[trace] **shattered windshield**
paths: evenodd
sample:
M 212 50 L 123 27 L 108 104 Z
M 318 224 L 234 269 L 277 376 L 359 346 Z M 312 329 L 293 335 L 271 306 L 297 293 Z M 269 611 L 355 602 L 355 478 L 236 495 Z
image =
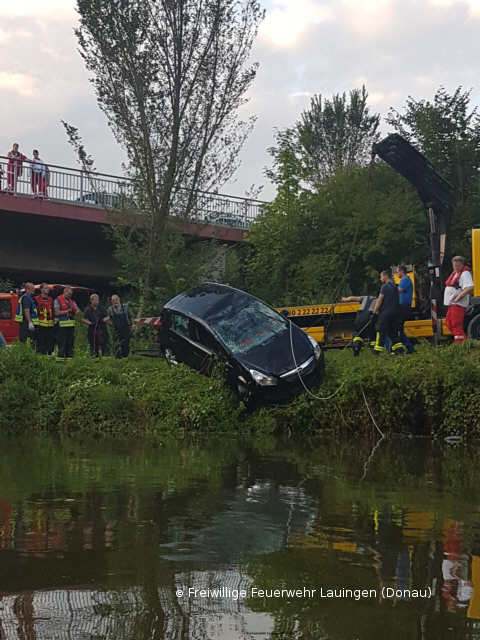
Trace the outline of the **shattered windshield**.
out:
M 210 317 L 209 324 L 226 345 L 232 354 L 243 354 L 258 346 L 268 343 L 276 336 L 287 330 L 289 322 L 267 305 L 258 300 L 251 299 L 245 307 L 239 309 L 232 305 L 228 306 L 215 316 Z

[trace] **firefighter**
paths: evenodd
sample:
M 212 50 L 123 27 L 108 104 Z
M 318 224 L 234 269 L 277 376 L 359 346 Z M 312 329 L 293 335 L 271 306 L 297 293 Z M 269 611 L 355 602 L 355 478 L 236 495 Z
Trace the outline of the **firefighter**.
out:
M 35 286 L 30 282 L 25 284 L 24 293 L 19 300 L 14 321 L 20 323 L 19 332 L 19 338 L 20 342 L 29 344 L 35 340 L 35 329 L 38 324 L 38 318 L 35 300 L 34 300 L 33 296 L 35 292 Z
M 374 354 L 378 354 L 386 352 L 385 341 L 386 335 L 390 339 L 392 352 L 398 355 L 405 353 L 405 348 L 401 341 L 398 324 L 399 302 L 399 294 L 397 285 L 393 282 L 390 271 L 385 270 L 381 272 L 380 279 L 382 283 L 379 295 L 374 308 L 374 313 L 378 318 L 376 329 L 376 337 L 374 349 Z
M 55 341 L 55 322 L 53 304 L 53 300 L 49 295 L 49 285 L 43 282 L 40 286 L 40 294 L 34 298 L 37 306 L 38 320 L 38 328 L 36 346 L 37 352 L 43 355 L 49 355 L 54 351 Z
M 444 303 L 448 308 L 446 319 L 446 323 L 447 327 L 454 337 L 455 344 L 463 342 L 467 337 L 464 331 L 463 324 L 465 313 L 469 303 L 469 298 L 474 289 L 474 285 L 470 269 L 464 265 L 464 257 L 457 256 L 452 259 L 452 263 L 454 271 L 447 280 L 445 284 Z
M 360 308 L 357 312 L 354 324 L 355 334 L 353 341 L 353 353 L 354 357 L 358 356 L 363 346 L 373 346 L 375 343 L 375 321 L 373 317 L 373 313 L 376 301 L 376 298 L 369 296 L 351 296 L 347 297 L 342 297 L 342 302 L 355 302 L 360 304 Z
M 81 312 L 72 297 L 73 291 L 71 287 L 68 286 L 64 288 L 63 294 L 58 297 L 54 302 L 54 313 L 58 320 L 57 337 L 58 353 L 57 355 L 58 359 L 69 359 L 73 357 L 75 330 L 75 315 Z

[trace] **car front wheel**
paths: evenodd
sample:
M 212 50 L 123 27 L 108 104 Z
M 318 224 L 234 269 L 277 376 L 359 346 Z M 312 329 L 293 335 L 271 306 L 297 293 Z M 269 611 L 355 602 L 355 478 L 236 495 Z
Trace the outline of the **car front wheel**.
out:
M 166 348 L 164 353 L 166 362 L 170 366 L 176 366 L 179 364 L 176 356 L 173 351 L 169 348 Z

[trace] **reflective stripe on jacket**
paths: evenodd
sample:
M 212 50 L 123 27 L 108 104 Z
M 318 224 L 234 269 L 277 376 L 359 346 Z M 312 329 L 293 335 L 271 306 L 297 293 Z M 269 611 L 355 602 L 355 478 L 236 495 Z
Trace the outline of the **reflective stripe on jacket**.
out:
M 53 299 L 48 296 L 46 300 L 40 295 L 35 298 L 37 304 L 38 322 L 39 326 L 44 327 L 50 327 L 54 326 L 55 322 L 53 311 Z
M 31 320 L 34 325 L 38 325 L 39 323 L 38 317 L 37 313 L 36 302 L 28 293 L 24 293 L 19 300 L 17 307 L 16 314 L 14 320 L 19 323 L 23 322 L 24 318 L 23 298 L 26 296 L 32 300 L 33 304 L 31 311 Z
M 67 302 L 64 298 L 62 294 L 57 299 L 60 305 L 62 311 L 68 310 L 74 313 L 75 311 L 75 306 L 74 302 L 70 298 Z M 58 317 L 58 322 L 60 327 L 66 327 L 75 326 L 75 318 L 68 315 L 62 315 Z

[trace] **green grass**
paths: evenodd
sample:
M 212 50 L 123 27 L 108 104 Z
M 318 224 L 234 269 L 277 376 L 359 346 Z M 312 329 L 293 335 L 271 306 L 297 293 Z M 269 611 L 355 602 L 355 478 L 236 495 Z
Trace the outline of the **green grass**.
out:
M 18 434 L 29 432 L 53 433 L 114 434 L 122 436 L 176 435 L 247 430 L 263 434 L 275 432 L 313 434 L 325 431 L 349 435 L 371 432 L 374 427 L 366 405 L 383 432 L 477 436 L 480 411 L 480 345 L 469 341 L 459 346 L 451 345 L 435 348 L 428 344 L 418 345 L 415 355 L 402 357 L 390 356 L 375 357 L 368 351 L 353 359 L 351 350 L 327 353 L 327 371 L 325 383 L 315 392 L 320 398 L 315 399 L 305 394 L 285 407 L 262 408 L 249 416 L 224 385 L 221 377 L 206 378 L 184 366 L 169 369 L 163 360 L 152 360 L 134 356 L 122 361 L 106 358 L 96 361 L 91 359 L 86 348 L 81 348 L 73 361 L 61 363 L 37 355 L 24 344 L 0 350 L 0 428 L 3 433 Z

